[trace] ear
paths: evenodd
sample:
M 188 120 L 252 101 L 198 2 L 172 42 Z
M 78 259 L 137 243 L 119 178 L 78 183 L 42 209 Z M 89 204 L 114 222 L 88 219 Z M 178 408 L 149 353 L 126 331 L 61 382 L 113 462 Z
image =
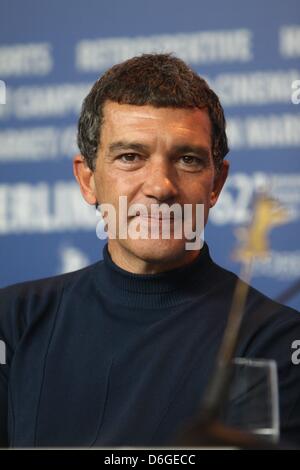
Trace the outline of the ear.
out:
M 213 207 L 216 203 L 227 178 L 229 170 L 229 163 L 227 159 L 222 162 L 222 166 L 220 170 L 216 173 L 215 177 L 213 190 L 210 197 L 210 207 Z
M 80 187 L 81 193 L 83 197 L 88 204 L 95 205 L 97 201 L 93 171 L 87 165 L 86 161 L 82 155 L 76 155 L 73 160 L 73 172 L 76 179 Z

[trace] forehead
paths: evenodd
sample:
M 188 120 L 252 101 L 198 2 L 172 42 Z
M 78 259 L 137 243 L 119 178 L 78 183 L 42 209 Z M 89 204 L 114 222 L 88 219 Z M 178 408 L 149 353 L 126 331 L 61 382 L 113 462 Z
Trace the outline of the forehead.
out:
M 128 137 L 129 134 L 138 138 L 148 139 L 160 137 L 166 138 L 167 136 L 180 141 L 185 140 L 210 144 L 211 138 L 211 125 L 208 113 L 206 109 L 192 108 L 173 108 L 169 107 L 157 108 L 150 105 L 136 106 L 137 105 L 122 104 L 109 101 L 104 104 L 103 117 L 104 117 L 101 132 L 101 141 L 108 139 L 109 140 L 117 138 Z

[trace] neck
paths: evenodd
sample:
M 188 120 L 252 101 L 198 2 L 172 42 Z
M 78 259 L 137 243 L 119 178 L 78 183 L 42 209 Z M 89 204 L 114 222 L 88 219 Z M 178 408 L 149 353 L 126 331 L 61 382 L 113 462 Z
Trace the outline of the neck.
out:
M 200 250 L 183 251 L 182 253 L 176 253 L 173 258 L 168 254 L 167 256 L 156 259 L 150 259 L 141 255 L 141 257 L 137 256 L 125 248 L 114 242 L 114 240 L 108 240 L 108 250 L 112 260 L 117 266 L 126 271 L 135 274 L 156 274 L 178 268 L 193 262 L 198 257 Z

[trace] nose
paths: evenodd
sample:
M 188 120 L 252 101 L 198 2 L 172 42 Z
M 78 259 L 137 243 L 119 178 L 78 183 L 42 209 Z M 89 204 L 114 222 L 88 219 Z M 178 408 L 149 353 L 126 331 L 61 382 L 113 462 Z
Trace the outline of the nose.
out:
M 147 175 L 145 181 L 143 185 L 143 192 L 145 196 L 155 199 L 159 202 L 164 202 L 171 201 L 177 196 L 178 192 L 175 179 L 175 174 L 171 162 L 166 161 L 163 159 L 158 159 L 150 163 L 147 169 Z

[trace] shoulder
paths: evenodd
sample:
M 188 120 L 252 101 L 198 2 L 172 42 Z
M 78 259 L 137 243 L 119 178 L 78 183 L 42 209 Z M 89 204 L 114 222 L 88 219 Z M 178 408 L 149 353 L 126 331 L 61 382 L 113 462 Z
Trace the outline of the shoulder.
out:
M 240 338 L 240 355 L 245 355 L 251 357 L 267 358 L 276 360 L 278 367 L 289 368 L 294 345 L 296 341 L 300 340 L 300 313 L 294 309 L 280 303 L 264 294 L 250 285 L 244 284 L 247 288 L 247 296 L 246 300 Z M 243 282 L 235 275 L 236 281 Z
M 63 288 L 67 288 L 84 280 L 94 268 L 97 265 L 102 262 L 98 262 L 88 266 L 79 270 L 63 274 L 40 279 L 22 282 L 10 285 L 6 287 L 0 288 L 0 294 L 1 304 L 0 311 L 3 311 L 3 303 L 7 305 L 7 303 L 14 304 L 14 305 L 19 302 L 26 302 L 31 301 L 35 298 L 39 298 L 41 299 L 45 297 L 57 295 Z
M 264 294 L 252 286 L 246 283 L 232 272 L 214 263 L 211 272 L 211 279 L 220 304 L 221 302 L 227 312 L 230 309 L 237 284 L 240 283 L 245 287 L 246 298 L 244 307 L 243 332 L 248 338 L 255 337 L 257 339 L 265 332 L 275 333 L 275 331 L 286 331 L 288 328 L 300 337 L 300 313 L 296 310 L 280 303 Z
M 13 345 L 19 340 L 27 326 L 42 315 L 49 315 L 54 314 L 57 310 L 61 301 L 64 291 L 68 291 L 77 290 L 79 286 L 89 281 L 90 275 L 96 265 L 102 263 L 100 261 L 96 263 L 79 270 L 72 272 L 41 279 L 23 282 L 11 285 L 0 289 L 0 339 L 6 340 L 9 344 Z
M 275 315 L 273 314 L 283 312 L 285 315 L 291 318 L 300 319 L 300 313 L 296 310 L 280 303 L 273 299 L 272 299 L 251 285 L 245 282 L 233 272 L 213 263 L 212 278 L 215 282 L 215 286 L 219 287 L 221 293 L 223 290 L 224 295 L 229 297 L 232 299 L 237 283 L 241 283 L 247 288 L 245 289 L 246 295 L 246 311 L 262 315 L 263 311 L 265 316 Z

